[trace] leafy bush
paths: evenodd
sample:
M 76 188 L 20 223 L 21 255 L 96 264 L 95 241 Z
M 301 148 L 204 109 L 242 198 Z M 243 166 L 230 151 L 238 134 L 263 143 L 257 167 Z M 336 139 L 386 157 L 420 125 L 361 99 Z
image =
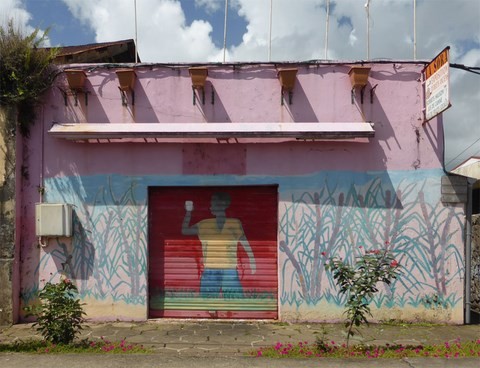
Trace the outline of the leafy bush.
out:
M 28 129 L 34 120 L 34 106 L 41 96 L 53 83 L 58 71 L 52 64 L 58 52 L 55 48 L 46 49 L 41 47 L 46 37 L 46 33 L 39 37 L 38 30 L 25 37 L 20 30 L 15 28 L 11 20 L 6 28 L 0 27 L 0 105 L 7 106 L 16 106 L 18 110 L 18 119 L 22 135 L 28 135 Z
M 78 297 L 78 289 L 70 280 L 66 279 L 56 284 L 48 282 L 38 294 L 40 301 L 39 305 L 27 308 L 27 312 L 31 315 L 35 316 L 37 320 L 33 326 L 43 335 L 44 339 L 54 344 L 71 344 L 82 328 L 81 324 L 85 321 L 83 317 L 85 315 Z
M 346 294 L 348 299 L 345 306 L 346 310 L 347 320 L 345 325 L 347 329 L 347 347 L 348 345 L 350 336 L 354 336 L 353 327 L 359 326 L 363 323 L 368 324 L 367 315 L 371 315 L 369 304 L 372 300 L 375 293 L 378 292 L 377 283 L 382 282 L 388 285 L 399 275 L 399 265 L 391 253 L 385 250 L 369 250 L 357 258 L 357 262 L 352 265 L 347 263 L 341 259 L 331 258 L 329 263 L 325 266 L 327 270 L 331 270 L 341 294 Z

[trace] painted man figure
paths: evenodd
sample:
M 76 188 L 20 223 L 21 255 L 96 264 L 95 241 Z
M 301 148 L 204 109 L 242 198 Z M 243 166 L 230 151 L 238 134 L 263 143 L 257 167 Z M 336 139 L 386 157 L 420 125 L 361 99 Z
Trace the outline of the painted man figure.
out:
M 205 297 L 219 297 L 221 292 L 224 297 L 243 297 L 243 292 L 238 273 L 237 266 L 238 257 L 237 253 L 238 243 L 240 243 L 249 257 L 252 275 L 256 270 L 256 264 L 252 250 L 243 230 L 240 220 L 226 217 L 226 210 L 230 204 L 231 200 L 229 193 L 218 193 L 212 194 L 210 210 L 214 218 L 206 219 L 190 226 L 191 214 L 193 210 L 193 205 L 192 201 L 186 201 L 185 206 L 186 213 L 182 225 L 182 235 L 197 235 L 202 244 L 203 262 L 204 270 L 201 277 L 200 286 L 200 294 Z

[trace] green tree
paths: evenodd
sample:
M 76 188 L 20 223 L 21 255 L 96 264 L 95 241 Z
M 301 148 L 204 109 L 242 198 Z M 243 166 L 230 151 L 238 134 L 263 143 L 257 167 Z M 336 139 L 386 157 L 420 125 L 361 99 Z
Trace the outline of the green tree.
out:
M 372 316 L 369 305 L 378 289 L 377 285 L 380 282 L 390 285 L 393 279 L 398 278 L 400 266 L 391 253 L 385 250 L 379 250 L 377 249 L 368 251 L 360 256 L 354 264 L 349 264 L 340 258 L 331 258 L 328 264 L 325 266 L 327 270 L 331 270 L 340 292 L 348 297 L 345 307 L 345 313 L 347 317 L 345 325 L 347 329 L 347 348 L 349 343 L 349 338 L 354 335 L 353 326 L 359 327 L 362 323 L 368 324 L 367 315 Z
M 15 27 L 11 20 L 6 27 L 0 27 L 0 105 L 16 107 L 18 114 L 17 118 L 22 135 L 28 135 L 29 128 L 34 121 L 34 109 L 42 94 L 52 85 L 55 78 L 59 70 L 54 66 L 53 61 L 58 53 L 57 48 L 42 48 L 41 46 L 45 40 L 47 32 L 40 36 L 38 29 L 25 37 L 20 29 Z

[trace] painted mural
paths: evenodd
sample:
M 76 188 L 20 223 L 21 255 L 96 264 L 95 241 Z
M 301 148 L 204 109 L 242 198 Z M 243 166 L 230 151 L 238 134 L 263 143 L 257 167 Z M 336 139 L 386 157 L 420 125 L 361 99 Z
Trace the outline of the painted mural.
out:
M 392 182 L 373 176 L 362 185 L 351 183 L 342 186 L 339 179 L 335 184 L 327 181 L 319 190 L 294 193 L 290 195 L 291 200 L 282 202 L 280 225 L 280 250 L 283 255 L 281 274 L 281 304 L 292 310 L 305 306 L 315 306 L 323 301 L 330 305 L 344 306 L 345 296 L 339 295 L 331 273 L 324 270 L 330 257 L 340 256 L 350 263 L 363 253 L 377 249 L 385 249 L 392 252 L 402 267 L 402 275 L 389 286 L 384 285 L 373 302 L 377 308 L 403 308 L 407 307 L 450 310 L 462 307 L 462 285 L 463 265 L 462 242 L 462 211 L 457 208 L 443 205 L 439 200 L 439 180 L 417 173 L 401 178 L 397 172 L 398 180 L 391 176 Z
M 223 187 L 154 187 L 149 190 L 150 243 L 149 248 L 149 316 L 156 317 L 248 318 L 277 318 L 278 283 L 277 262 L 277 186 L 227 186 Z M 261 201 L 262 207 L 257 206 Z
M 214 218 L 205 219 L 193 225 L 189 225 L 193 209 L 193 201 L 185 201 L 186 214 L 182 226 L 182 235 L 196 235 L 202 244 L 202 273 L 200 283 L 200 296 L 205 297 L 217 297 L 221 295 L 238 295 L 243 296 L 243 288 L 240 282 L 237 268 L 238 258 L 237 246 L 239 242 L 248 256 L 251 274 L 255 274 L 256 268 L 255 258 L 249 243 L 246 237 L 240 220 L 235 218 L 227 218 L 226 211 L 231 201 L 230 194 L 223 192 L 213 193 L 211 200 L 210 210 Z
M 380 309 L 404 308 L 457 310 L 463 311 L 463 258 L 462 207 L 443 205 L 440 201 L 440 170 L 408 171 L 359 173 L 330 171 L 298 177 L 244 176 L 179 176 L 163 177 L 91 176 L 57 177 L 46 180 L 46 201 L 71 203 L 75 206 L 74 235 L 71 242 L 60 240 L 44 251 L 35 270 L 33 287 L 23 286 L 22 295 L 24 304 L 31 300 L 42 279 L 54 279 L 63 273 L 77 282 L 82 298 L 94 300 L 107 300 L 148 309 L 148 240 L 148 188 L 166 186 L 181 187 L 194 185 L 203 188 L 214 185 L 244 186 L 278 184 L 278 277 L 279 319 L 303 308 L 313 311 L 313 319 L 331 320 L 333 315 L 314 313 L 321 304 L 340 307 L 346 302 L 337 292 L 332 275 L 323 268 L 329 257 L 340 255 L 350 262 L 362 252 L 380 248 L 391 250 L 402 267 L 402 275 L 388 287 L 384 286 L 373 304 Z M 203 205 L 186 190 L 175 205 L 175 232 L 186 242 L 195 281 L 195 291 L 217 297 L 228 290 L 215 274 L 204 271 L 217 266 L 206 260 L 210 241 L 206 239 L 204 228 L 227 226 L 241 246 L 242 260 L 232 252 L 225 256 L 233 270 L 241 261 L 244 274 L 239 275 L 240 283 L 235 292 L 247 293 L 255 289 L 254 283 L 245 288 L 242 277 L 254 279 L 261 265 L 255 243 L 249 234 L 252 224 L 239 223 L 226 214 L 234 199 L 218 194 L 202 194 Z M 184 282 L 184 291 L 193 290 L 188 282 Z M 168 219 L 163 218 L 167 227 L 172 227 Z M 198 261 L 204 255 L 205 261 Z M 238 277 L 232 274 L 232 281 Z
M 147 267 L 146 248 L 146 216 L 145 195 L 140 193 L 134 181 L 128 181 L 127 185 L 119 190 L 112 177 L 103 177 L 101 181 L 96 178 L 85 179 L 77 176 L 49 179 L 46 188 L 46 201 L 53 203 L 69 203 L 74 205 L 73 226 L 74 235 L 71 239 L 61 238 L 54 239 L 40 254 L 40 260 L 35 272 L 37 281 L 31 289 L 24 288 L 22 294 L 24 305 L 31 301 L 36 291 L 47 281 L 56 282 L 60 276 L 68 277 L 77 285 L 81 298 L 85 300 L 104 301 L 108 303 L 123 303 L 129 305 L 145 305 L 147 292 L 145 275 Z M 94 185 L 89 187 L 88 180 Z

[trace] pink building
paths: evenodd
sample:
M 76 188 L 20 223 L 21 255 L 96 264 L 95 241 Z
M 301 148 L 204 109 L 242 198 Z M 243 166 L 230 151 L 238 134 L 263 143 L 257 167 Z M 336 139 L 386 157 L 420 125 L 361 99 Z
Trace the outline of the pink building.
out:
M 443 133 L 441 117 L 424 123 L 422 73 L 424 62 L 371 62 L 367 84 L 352 86 L 349 71 L 360 64 L 341 62 L 301 62 L 297 63 L 173 64 L 129 64 L 137 79 L 119 83 L 118 65 L 88 64 L 64 66 L 84 72 L 85 80 L 71 90 L 64 71 L 47 95 L 28 138 L 23 138 L 23 161 L 27 174 L 18 179 L 22 197 L 18 202 L 22 234 L 17 245 L 22 258 L 19 266 L 21 306 L 28 305 L 45 282 L 67 277 L 77 284 L 90 320 L 143 320 L 162 317 L 275 319 L 290 321 L 332 321 L 342 319 L 344 300 L 324 266 L 329 257 L 340 256 L 350 261 L 369 250 L 389 249 L 401 265 L 401 276 L 389 286 L 383 284 L 372 305 L 374 319 L 431 320 L 462 324 L 464 305 L 463 205 L 441 203 L 441 178 L 443 174 Z M 204 82 L 192 74 L 208 72 Z

